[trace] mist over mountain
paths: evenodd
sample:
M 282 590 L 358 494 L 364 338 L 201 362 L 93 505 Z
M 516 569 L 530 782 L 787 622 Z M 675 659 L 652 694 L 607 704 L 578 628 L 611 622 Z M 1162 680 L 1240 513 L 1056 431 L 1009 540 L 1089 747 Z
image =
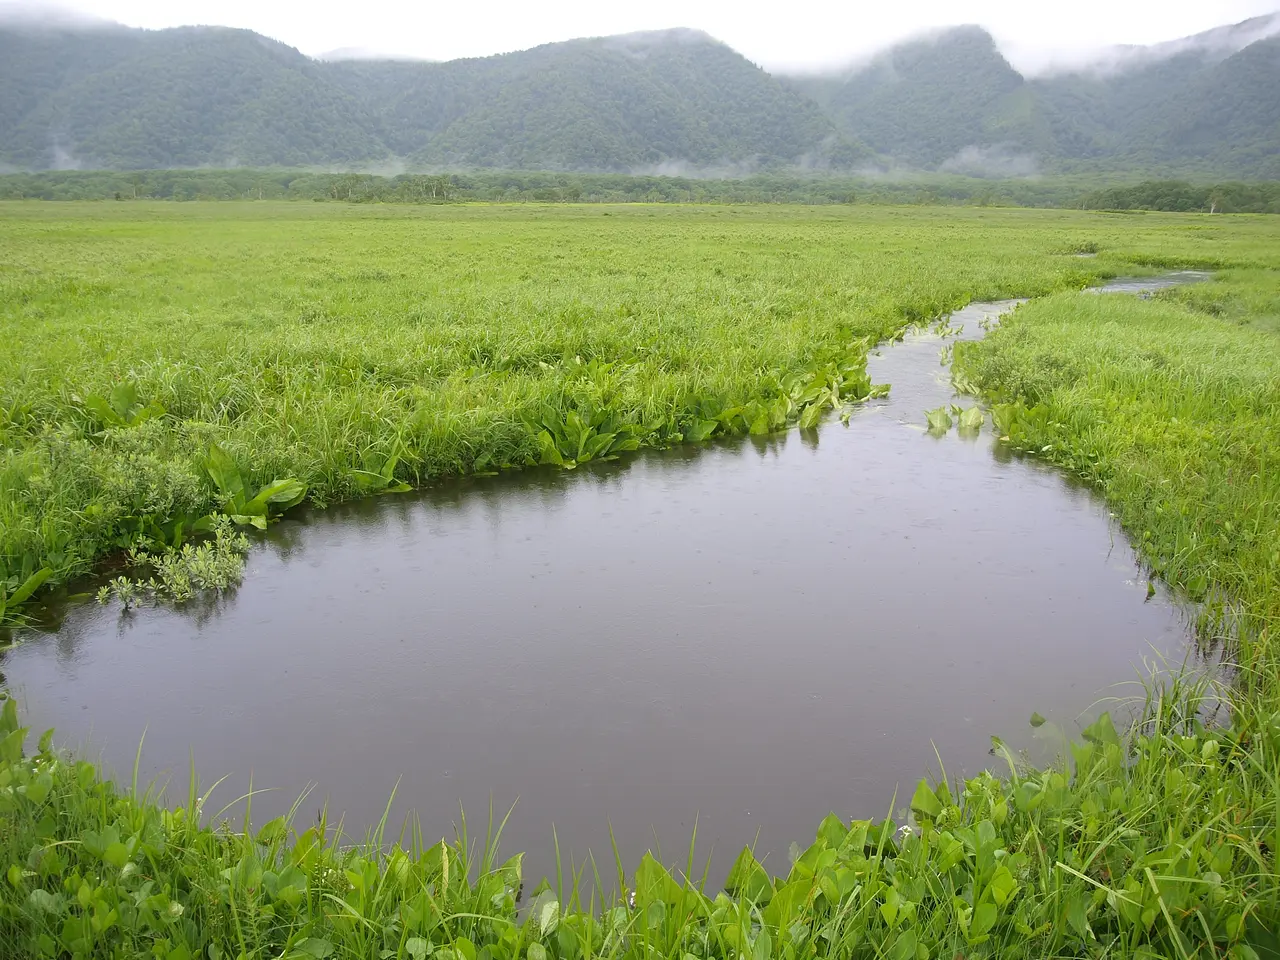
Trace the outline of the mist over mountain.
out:
M 339 51 L 320 61 L 251 31 L 207 26 L 150 31 L 72 20 L 0 19 L 0 165 L 21 169 L 271 166 L 528 169 L 734 175 L 766 170 L 938 170 L 995 177 L 1098 170 L 1257 178 L 1280 178 L 1280 14 L 1232 25 L 1169 44 L 1108 50 L 1088 64 L 1025 75 L 1013 67 L 986 30 L 968 25 L 909 40 L 849 69 L 804 77 L 773 76 L 703 32 L 674 30 L 554 43 L 515 53 L 443 62 L 362 58 L 360 51 Z
M 1254 19 L 1170 43 L 1109 53 L 1089 65 L 1026 76 L 1015 70 L 986 31 L 969 25 L 904 42 L 844 72 L 791 79 L 794 86 L 818 102 L 841 130 L 856 135 L 891 165 L 994 175 L 1090 170 L 1131 171 L 1269 178 L 1280 177 L 1280 15 Z

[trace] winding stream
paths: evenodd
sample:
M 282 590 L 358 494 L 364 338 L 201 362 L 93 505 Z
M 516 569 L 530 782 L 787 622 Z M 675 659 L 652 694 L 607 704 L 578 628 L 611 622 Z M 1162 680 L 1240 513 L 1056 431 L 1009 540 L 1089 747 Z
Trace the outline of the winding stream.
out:
M 128 613 L 87 603 L 71 610 L 57 634 L 35 636 L 3 655 L 3 670 L 35 732 L 48 727 L 127 778 L 143 731 L 142 778 L 169 775 L 184 794 L 190 755 L 206 782 L 229 773 L 211 808 L 254 786 L 280 789 L 254 799 L 255 820 L 281 813 L 310 782 L 317 785 L 301 812 L 309 820 L 325 797 L 355 838 L 379 818 L 398 781 L 392 823 L 413 808 L 427 838 L 451 835 L 461 803 L 482 829 L 490 798 L 500 814 L 518 799 L 502 848 L 528 851 L 527 877 L 552 871 L 552 824 L 566 859 L 593 853 L 611 870 L 610 822 L 628 869 L 656 843 L 667 860 L 682 860 L 697 816 L 699 848 L 719 872 L 752 839 L 784 871 L 789 843 L 808 844 L 822 815 L 876 817 L 904 807 L 916 780 L 943 758 L 951 775 L 986 767 L 992 733 L 1040 756 L 1057 746 L 1035 742 L 1026 720 L 1036 710 L 1070 732 L 1106 698 L 1134 696 L 1145 658 L 1185 656 L 1185 615 L 1161 593 L 1149 600 L 1133 554 L 1097 498 L 1057 472 L 997 449 L 986 429 L 978 440 L 925 435 L 922 412 L 953 398 L 937 336 L 914 335 L 871 358 L 873 381 L 892 383 L 892 395 L 821 431 L 646 453 L 619 463 L 455 481 L 416 495 L 372 499 L 278 523 L 251 555 L 245 585 L 218 604 Z M 974 304 L 951 318 L 967 338 L 1013 303 Z

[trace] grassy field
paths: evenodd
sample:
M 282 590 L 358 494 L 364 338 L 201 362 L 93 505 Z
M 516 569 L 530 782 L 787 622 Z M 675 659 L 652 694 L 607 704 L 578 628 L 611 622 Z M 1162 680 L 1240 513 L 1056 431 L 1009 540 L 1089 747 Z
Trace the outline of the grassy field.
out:
M 1251 958 L 1280 956 L 1280 667 L 1271 642 L 1280 608 L 1280 338 L 1276 334 L 1280 225 L 1258 218 L 965 210 L 490 208 L 54 208 L 24 205 L 0 209 L 5 353 L 0 359 L 4 445 L 0 495 L 4 561 L 12 572 L 50 563 L 61 578 L 120 546 L 150 542 L 159 521 L 229 506 L 222 476 L 234 471 L 248 488 L 291 477 L 325 501 L 388 483 L 557 458 L 630 444 L 790 424 L 865 393 L 859 344 L 974 299 L 1037 295 L 980 344 L 956 351 L 958 375 L 993 402 L 994 420 L 1009 446 L 1056 462 L 1099 486 L 1154 572 L 1208 603 L 1204 637 L 1221 641 L 1238 666 L 1230 689 L 1182 680 L 1156 691 L 1132 730 L 1097 721 L 1059 769 L 1029 770 L 997 748 L 1001 775 L 915 789 L 911 824 L 825 821 L 782 879 L 743 853 L 724 893 L 699 890 L 697 865 L 619 864 L 619 901 L 579 904 L 573 887 L 520 889 L 520 859 L 494 860 L 491 845 L 376 836 L 362 849 L 337 848 L 323 823 L 210 828 L 196 786 L 177 807 L 102 780 L 94 767 L 41 746 L 27 756 L 12 700 L 0 723 L 0 956 L 508 960 L 593 957 L 842 958 L 1018 957 Z M 1220 280 L 1145 300 L 1066 292 L 1102 275 L 1187 266 L 1221 267 Z M 566 431 L 593 417 L 599 429 L 571 450 Z
M 859 367 L 865 344 L 970 301 L 1074 289 L 1103 275 L 1171 264 L 1268 266 L 1277 230 L 1271 220 L 996 210 L 643 207 L 355 207 L 254 204 L 11 204 L 0 209 L 0 579 L 13 587 L 43 567 L 61 582 L 108 554 L 169 541 L 213 509 L 236 513 L 273 479 L 295 479 L 320 503 L 444 475 L 587 457 L 722 432 L 774 429 L 866 393 Z M 226 453 L 222 481 L 208 470 L 214 446 Z

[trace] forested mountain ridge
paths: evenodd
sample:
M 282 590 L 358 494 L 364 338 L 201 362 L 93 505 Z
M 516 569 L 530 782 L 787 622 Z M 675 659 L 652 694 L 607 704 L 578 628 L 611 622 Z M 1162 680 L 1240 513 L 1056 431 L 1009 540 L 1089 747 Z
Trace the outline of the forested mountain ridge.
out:
M 998 174 L 1095 169 L 1196 173 L 1215 172 L 1248 177 L 1280 178 L 1280 17 L 1278 13 L 1150 48 L 1132 47 L 1111 51 L 1089 66 L 1028 77 L 1014 69 L 985 30 L 963 26 L 900 44 L 849 70 L 823 76 L 792 78 L 793 85 L 819 103 L 842 131 L 854 131 L 873 151 L 897 164 L 915 168 Z
M 276 164 L 353 163 L 386 156 L 373 121 L 355 98 L 327 78 L 325 65 L 304 57 L 293 49 L 249 31 L 220 28 L 182 28 L 155 32 L 109 27 L 91 29 L 54 29 L 0 30 L 0 163 L 33 168 L 74 165 L 137 168 L 196 166 L 215 164 Z
M 846 165 L 870 154 L 839 133 L 815 105 L 705 33 L 678 31 L 557 43 L 511 54 L 443 63 L 380 61 L 323 63 L 250 31 L 210 28 L 146 31 L 112 27 L 84 29 L 22 27 L 0 30 L 0 162 L 22 168 L 70 167 L 144 168 L 213 165 L 351 165 L 396 160 L 419 165 L 542 169 L 627 170 L 687 165 L 730 169 L 803 165 Z
M 515 53 L 456 61 L 318 60 L 250 31 L 205 26 L 146 32 L 114 25 L 0 23 L 0 167 L 23 169 L 282 166 L 655 172 L 738 175 L 770 170 L 933 170 L 990 176 L 1099 171 L 1244 178 L 1280 177 L 1280 14 L 1158 46 L 1115 50 L 1087 68 L 1026 77 L 1010 64 L 986 30 L 964 26 L 904 42 L 851 69 L 807 77 L 775 77 L 702 32 L 678 30 L 554 43 Z

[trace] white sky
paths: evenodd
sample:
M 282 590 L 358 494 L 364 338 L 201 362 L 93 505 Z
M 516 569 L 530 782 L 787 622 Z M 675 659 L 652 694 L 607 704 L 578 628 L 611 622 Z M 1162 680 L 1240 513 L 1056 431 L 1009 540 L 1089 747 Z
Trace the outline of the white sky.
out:
M 1143 44 L 1168 40 L 1280 9 L 1280 0 L 930 0 L 792 0 L 767 4 L 754 0 L 655 0 L 630 5 L 597 0 L 466 0 L 344 0 L 63 0 L 59 5 L 132 26 L 156 28 L 189 24 L 214 24 L 250 28 L 315 55 L 339 48 L 357 48 L 377 53 L 440 59 L 493 54 L 571 38 L 680 26 L 703 29 L 766 68 L 792 69 L 840 64 L 925 28 L 975 22 L 989 28 L 1017 66 L 1032 67 L 1046 60 L 1070 59 L 1082 51 L 1118 43 Z

